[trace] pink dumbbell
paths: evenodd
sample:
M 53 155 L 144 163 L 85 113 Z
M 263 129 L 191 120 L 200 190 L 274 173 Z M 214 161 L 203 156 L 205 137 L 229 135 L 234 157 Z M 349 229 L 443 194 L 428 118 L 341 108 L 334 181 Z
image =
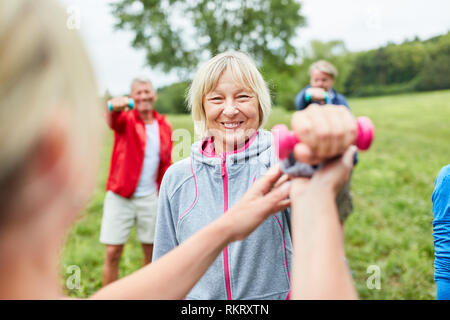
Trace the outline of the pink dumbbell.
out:
M 272 132 L 274 136 L 274 146 L 280 160 L 288 158 L 295 145 L 300 142 L 296 135 L 291 131 L 288 130 L 287 126 L 283 125 L 277 125 L 273 127 Z M 369 149 L 374 137 L 374 126 L 371 120 L 367 117 L 359 117 L 356 119 L 357 123 L 357 137 L 355 143 L 359 150 L 363 151 Z

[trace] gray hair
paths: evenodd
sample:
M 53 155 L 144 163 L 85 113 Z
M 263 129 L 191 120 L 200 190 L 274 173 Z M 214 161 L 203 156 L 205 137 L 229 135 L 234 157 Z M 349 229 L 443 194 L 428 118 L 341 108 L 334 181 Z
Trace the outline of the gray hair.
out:
M 319 60 L 312 64 L 309 69 L 309 74 L 311 75 L 313 70 L 318 70 L 322 72 L 326 73 L 330 75 L 334 78 L 336 78 L 338 74 L 338 72 L 334 65 L 324 60 Z
M 144 76 L 138 76 L 134 78 L 133 79 L 131 83 L 130 90 L 131 92 L 132 90 L 134 85 L 138 83 L 148 83 L 153 89 L 153 85 L 151 81 L 148 77 Z

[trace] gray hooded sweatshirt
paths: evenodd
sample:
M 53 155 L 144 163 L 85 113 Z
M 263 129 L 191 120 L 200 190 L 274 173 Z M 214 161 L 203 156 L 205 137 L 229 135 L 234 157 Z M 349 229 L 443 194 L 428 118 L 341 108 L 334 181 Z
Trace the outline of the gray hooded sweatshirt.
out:
M 153 256 L 154 260 L 162 256 L 232 208 L 256 180 L 264 174 L 276 161 L 275 154 L 272 149 L 272 133 L 260 129 L 241 149 L 234 152 L 215 154 L 211 138 L 192 144 L 191 156 L 172 165 L 165 174 L 160 189 Z M 244 240 L 231 243 L 223 251 L 185 298 L 193 299 L 288 299 L 290 287 L 290 271 L 292 248 L 289 226 L 290 210 L 285 210 L 269 217 L 252 233 Z

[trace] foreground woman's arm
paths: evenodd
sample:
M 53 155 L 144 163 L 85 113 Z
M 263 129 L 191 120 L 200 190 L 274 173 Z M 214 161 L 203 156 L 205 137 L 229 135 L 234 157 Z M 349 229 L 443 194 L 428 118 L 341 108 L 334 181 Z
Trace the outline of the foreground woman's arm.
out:
M 343 184 L 348 180 L 353 163 L 353 155 L 356 149 L 351 146 L 343 156 L 316 172 L 312 179 L 301 178 L 293 180 L 291 190 L 293 243 L 294 251 L 293 266 L 292 299 L 357 299 L 357 294 L 345 259 L 344 240 L 343 230 L 339 221 L 336 203 L 336 196 Z
M 206 271 L 226 245 L 233 241 L 244 239 L 264 221 L 270 214 L 275 213 L 289 206 L 289 201 L 285 200 L 289 194 L 289 183 L 274 186 L 282 174 L 278 165 L 271 169 L 251 187 L 240 201 L 224 215 L 195 234 L 190 238 L 158 260 L 126 277 L 119 280 L 103 288 L 91 297 L 95 299 L 183 299 L 191 289 Z

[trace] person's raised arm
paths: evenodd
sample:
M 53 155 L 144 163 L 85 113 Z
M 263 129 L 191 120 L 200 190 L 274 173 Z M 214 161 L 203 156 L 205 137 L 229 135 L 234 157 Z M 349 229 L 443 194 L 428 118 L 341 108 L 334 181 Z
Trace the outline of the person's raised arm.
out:
M 346 107 L 316 106 L 312 105 L 308 108 L 295 113 L 292 118 L 292 129 L 301 142 L 294 147 L 293 154 L 297 161 L 313 164 L 322 163 L 324 166 L 314 174 L 312 178 L 293 178 L 290 192 L 293 253 L 292 299 L 353 299 L 357 297 L 345 258 L 343 230 L 339 221 L 336 200 L 336 196 L 341 188 L 349 178 L 353 163 L 353 157 L 356 147 L 350 146 L 355 142 L 356 130 L 356 121 Z
M 125 122 L 122 112 L 128 110 L 130 98 L 126 97 L 117 97 L 109 100 L 106 106 L 105 118 L 107 123 L 110 128 L 116 131 L 120 131 L 124 128 Z
M 343 184 L 348 180 L 353 164 L 353 157 L 356 147 L 350 147 L 343 156 L 333 161 L 315 173 L 311 179 L 303 178 L 293 179 L 291 188 L 293 247 L 293 264 L 292 299 L 358 299 L 345 258 L 343 230 L 339 221 L 336 203 L 336 196 Z
M 289 183 L 277 183 L 282 175 L 279 165 L 271 169 L 250 188 L 239 202 L 225 214 L 195 234 L 190 238 L 162 257 L 151 264 L 126 277 L 119 280 L 103 288 L 90 298 L 97 299 L 183 299 L 202 276 L 227 244 L 234 241 L 244 239 L 254 230 L 271 214 L 284 209 L 291 203 L 286 199 L 289 193 Z

